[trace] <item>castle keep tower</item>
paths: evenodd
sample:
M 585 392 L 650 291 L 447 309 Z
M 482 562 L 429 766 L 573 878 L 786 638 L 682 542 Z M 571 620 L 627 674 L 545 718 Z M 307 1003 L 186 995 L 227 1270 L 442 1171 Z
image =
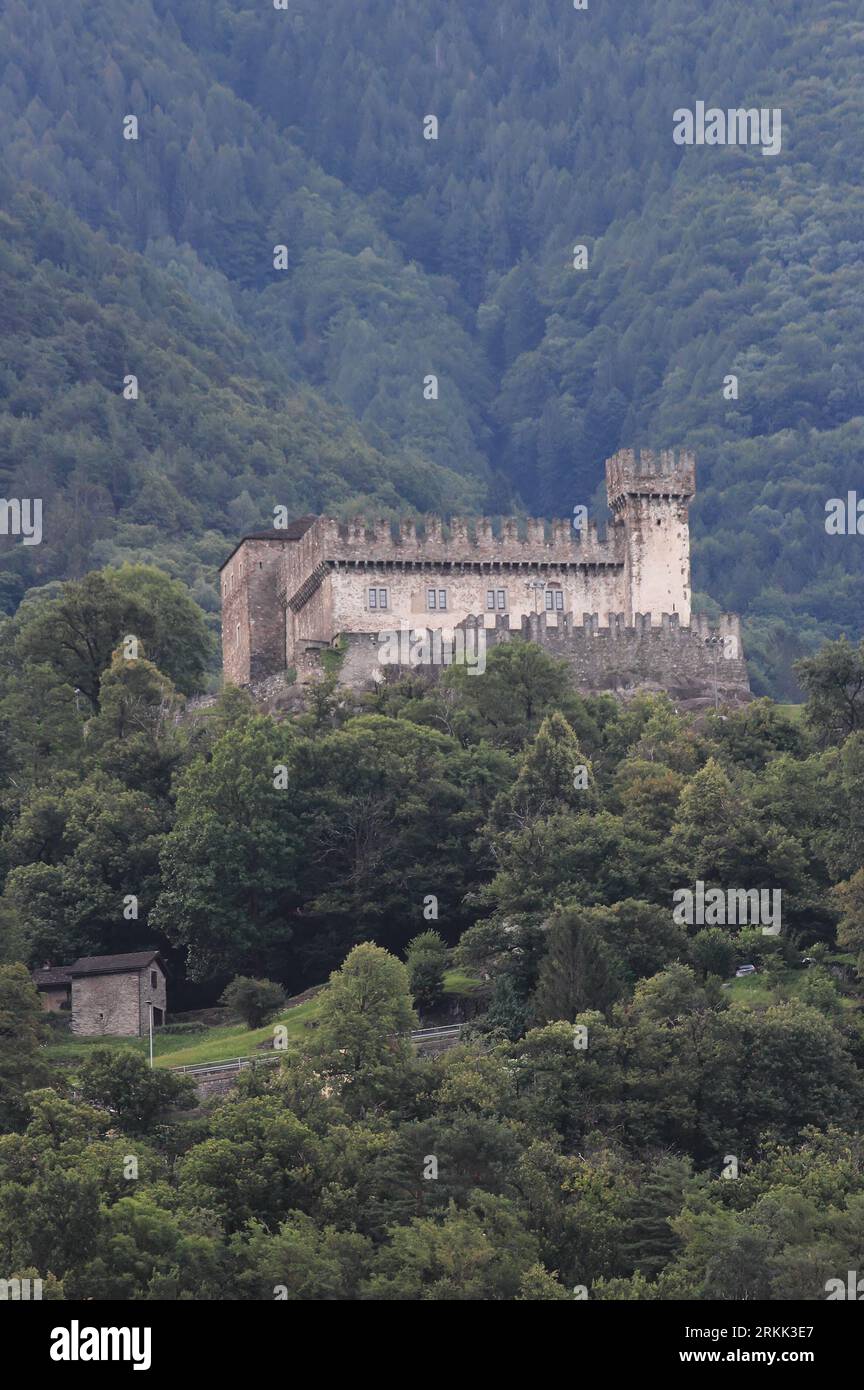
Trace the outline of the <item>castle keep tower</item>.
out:
M 606 462 L 607 497 L 615 518 L 623 524 L 625 539 L 625 621 L 631 627 L 637 614 L 650 614 L 655 627 L 663 614 L 677 614 L 680 626 L 689 626 L 691 607 L 689 521 L 689 503 L 695 491 L 695 458 L 691 452 L 669 450 L 658 452 L 628 449 L 620 451 Z
M 361 688 L 386 678 L 382 665 L 400 666 L 403 656 L 381 658 L 394 632 L 435 634 L 453 644 L 455 629 L 472 630 L 493 645 L 519 638 L 537 642 L 567 662 L 579 689 L 615 691 L 624 698 L 639 689 L 667 689 L 677 700 L 701 703 L 751 699 L 737 616 L 726 614 L 713 626 L 703 615 L 691 620 L 689 504 L 695 490 L 695 461 L 691 452 L 622 450 L 606 462 L 607 492 L 612 519 L 603 536 L 594 522 L 577 531 L 568 520 L 452 518 L 444 525 L 440 516 L 402 523 L 310 517 L 241 539 L 221 569 L 223 666 L 225 681 L 262 690 L 320 679 L 325 667 L 323 653 L 337 644 L 341 682 Z

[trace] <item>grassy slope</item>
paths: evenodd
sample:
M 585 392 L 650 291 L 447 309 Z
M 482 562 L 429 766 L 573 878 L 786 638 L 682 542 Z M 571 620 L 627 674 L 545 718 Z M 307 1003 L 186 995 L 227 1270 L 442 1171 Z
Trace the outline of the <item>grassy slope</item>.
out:
M 315 1021 L 320 1005 L 318 995 L 286 1011 L 262 1028 L 250 1030 L 242 1023 L 216 1025 L 188 1037 L 158 1032 L 154 1039 L 154 1061 L 158 1067 L 171 1067 L 217 1061 L 253 1054 L 263 1045 L 272 1041 L 274 1026 L 285 1025 L 289 1043 L 297 1042 L 307 1027 Z M 49 1061 L 64 1064 L 83 1060 L 92 1048 L 98 1046 L 130 1049 L 146 1056 L 149 1050 L 149 1038 L 75 1038 L 64 1035 L 61 1041 L 50 1042 L 45 1050 Z M 448 971 L 445 976 L 446 994 L 463 997 L 481 987 L 482 983 L 459 971 Z

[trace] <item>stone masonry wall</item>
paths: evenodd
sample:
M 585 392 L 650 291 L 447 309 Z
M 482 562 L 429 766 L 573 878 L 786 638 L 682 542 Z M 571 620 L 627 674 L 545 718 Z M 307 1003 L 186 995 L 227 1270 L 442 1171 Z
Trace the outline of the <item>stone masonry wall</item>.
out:
M 149 1031 L 148 1005 L 151 1001 L 164 1012 L 166 1008 L 166 977 L 155 962 L 152 967 L 139 971 L 72 978 L 72 1032 L 84 1036 L 110 1035 L 115 1036 L 139 1036 Z M 150 985 L 150 969 L 156 970 L 157 987 L 153 990 Z
M 140 1010 L 138 972 L 83 977 L 72 981 L 72 1032 L 86 1036 L 106 1035 L 137 1036 L 140 1032 Z
M 719 703 L 736 703 L 750 700 L 749 682 L 740 639 L 740 623 L 736 615 L 725 615 L 713 626 L 703 615 L 695 618 L 690 628 L 681 628 L 675 615 L 661 615 L 659 627 L 652 624 L 651 615 L 637 615 L 637 625 L 626 627 L 623 614 L 607 614 L 608 624 L 601 626 L 597 614 L 584 614 L 584 621 L 577 626 L 567 617 L 552 625 L 545 613 L 525 620 L 518 632 L 500 621 L 486 631 L 487 650 L 496 644 L 521 639 L 533 641 L 571 666 L 574 686 L 585 693 L 609 692 L 625 698 L 642 689 L 666 689 L 675 700 L 713 700 L 715 675 Z M 399 678 L 400 668 L 380 665 L 378 633 L 351 633 L 340 639 L 344 654 L 339 678 L 346 685 L 358 690 L 381 680 Z M 485 626 L 482 614 L 464 626 Z M 443 667 L 419 667 L 423 671 L 438 674 Z
M 531 582 L 543 583 L 562 594 L 563 611 L 597 611 L 603 604 L 619 610 L 623 605 L 623 568 L 559 567 L 553 571 L 530 565 L 479 572 L 453 564 L 450 568 L 431 564 L 421 569 L 389 569 L 384 565 L 371 564 L 360 570 L 337 570 L 330 576 L 332 633 L 336 634 L 389 630 L 404 620 L 420 626 L 447 627 L 465 621 L 471 614 L 486 614 L 487 625 L 494 626 L 496 613 L 505 612 L 511 626 L 521 630 L 522 619 L 544 608 L 544 592 L 530 587 Z M 388 590 L 388 610 L 370 609 L 369 588 Z M 487 591 L 504 592 L 506 609 L 487 609 Z M 436 591 L 436 610 L 427 607 L 427 592 L 430 588 Z M 439 591 L 446 591 L 447 610 L 437 609 Z
M 226 681 L 242 685 L 260 679 L 285 666 L 285 631 L 283 610 L 278 598 L 279 561 L 281 553 L 288 545 L 277 536 L 272 539 L 248 539 L 241 544 L 223 569 L 221 573 L 223 666 Z
M 151 966 L 139 973 L 139 989 L 140 1029 L 142 1035 L 149 1033 L 149 1004 L 153 1003 L 154 1009 L 162 1010 L 162 1022 L 167 1021 L 167 984 L 165 975 L 157 963 L 153 962 Z M 156 984 L 154 988 L 151 984 L 151 976 L 155 972 Z

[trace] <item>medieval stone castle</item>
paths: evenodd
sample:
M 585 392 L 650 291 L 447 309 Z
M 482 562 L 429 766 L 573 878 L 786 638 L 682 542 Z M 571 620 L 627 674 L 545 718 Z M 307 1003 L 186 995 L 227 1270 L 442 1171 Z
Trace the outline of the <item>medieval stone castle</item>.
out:
M 223 664 L 225 681 L 253 688 L 288 671 L 300 684 L 321 677 L 323 651 L 339 648 L 342 682 L 357 688 L 381 678 L 380 645 L 384 635 L 400 628 L 450 634 L 457 630 L 480 632 L 490 645 L 520 637 L 535 641 L 569 662 L 578 689 L 630 694 L 639 689 L 664 688 L 679 700 L 727 703 L 750 698 L 738 617 L 727 613 L 713 627 L 703 615 L 691 619 L 689 505 L 695 489 L 695 461 L 691 452 L 622 450 L 606 462 L 607 493 L 612 519 L 602 539 L 594 522 L 577 531 L 569 521 L 506 520 L 497 531 L 488 519 L 450 521 L 446 533 L 439 518 L 427 518 L 424 524 L 356 521 L 346 524 L 321 516 L 306 516 L 281 529 L 251 534 L 240 541 L 221 569 Z

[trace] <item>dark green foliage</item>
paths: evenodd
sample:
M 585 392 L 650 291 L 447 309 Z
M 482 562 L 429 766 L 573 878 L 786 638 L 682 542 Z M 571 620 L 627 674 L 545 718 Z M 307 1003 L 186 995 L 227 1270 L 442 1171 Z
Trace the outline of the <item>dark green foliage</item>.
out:
M 444 991 L 444 973 L 449 955 L 446 944 L 441 936 L 433 931 L 426 931 L 413 938 L 408 945 L 406 955 L 411 991 L 416 1007 L 422 1010 L 432 1010 L 442 1002 Z
M 237 975 L 221 994 L 220 1003 L 240 1017 L 250 1029 L 260 1027 L 285 1003 L 285 993 L 280 985 L 270 980 L 258 980 Z
M 194 1103 L 194 1088 L 190 1079 L 163 1070 L 151 1069 L 143 1057 L 129 1051 L 113 1051 L 108 1048 L 96 1048 L 80 1068 L 78 1083 L 81 1097 L 90 1104 L 107 1111 L 124 1130 L 134 1133 L 147 1131 L 158 1117 L 170 1108 L 189 1107 Z

